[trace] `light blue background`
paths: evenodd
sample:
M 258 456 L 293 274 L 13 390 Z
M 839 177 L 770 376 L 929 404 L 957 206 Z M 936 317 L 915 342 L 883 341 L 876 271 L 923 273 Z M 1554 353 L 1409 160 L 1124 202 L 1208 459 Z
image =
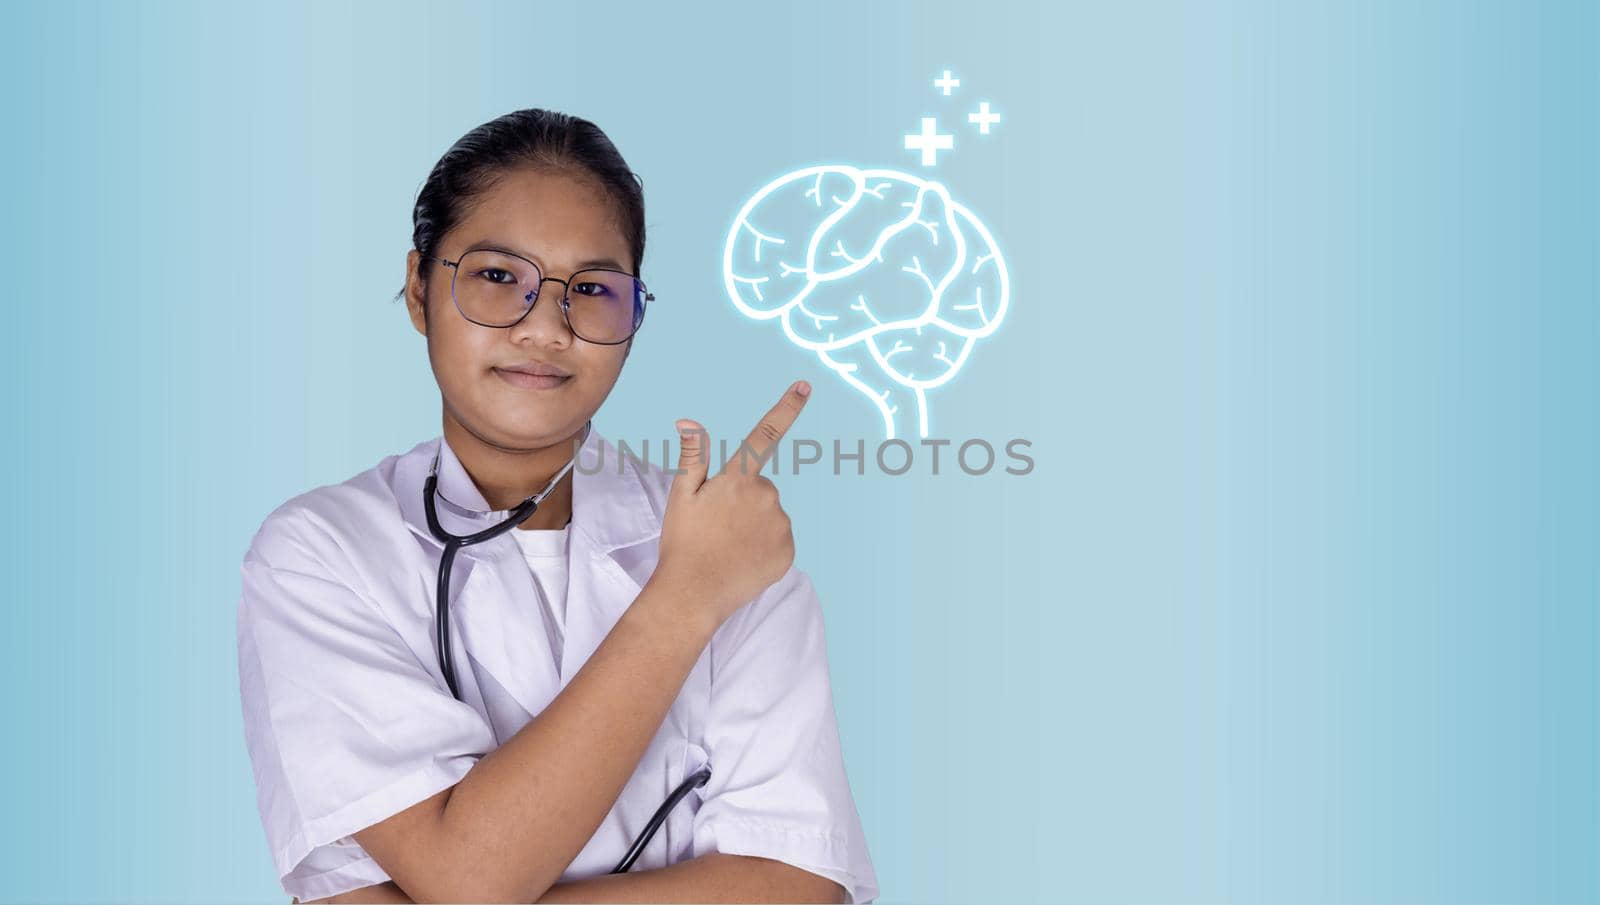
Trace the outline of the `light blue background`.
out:
M 937 174 L 992 227 L 1010 258 L 1015 296 L 1006 324 L 934 400 L 934 431 L 954 438 L 1031 439 L 1037 467 L 1029 477 L 781 477 L 801 559 L 822 593 L 845 754 L 886 902 L 1595 902 L 1600 893 L 1596 726 L 1600 423 L 1599 189 L 1600 23 L 1592 3 L 1227 4 L 581 4 L 11 5 L 4 30 L 5 418 L 7 615 L 0 656 L 6 698 L 4 894 L 12 900 L 279 901 L 242 742 L 232 635 L 240 558 L 261 518 L 292 494 L 347 477 L 439 431 L 439 403 L 421 342 L 397 302 L 415 193 L 436 158 L 466 129 L 520 106 L 547 106 L 595 119 L 645 178 L 650 234 L 644 272 L 659 300 L 599 426 L 612 435 L 665 437 L 678 416 L 734 436 L 794 377 L 816 383 L 803 429 L 820 438 L 880 435 L 868 404 L 778 334 L 737 316 L 718 282 L 722 235 L 745 195 L 787 168 L 835 160 L 916 168 L 899 141 L 926 114 L 949 121 L 987 97 L 1005 117 L 986 143 L 964 130 Z M 947 101 L 928 82 L 949 66 L 965 84 Z

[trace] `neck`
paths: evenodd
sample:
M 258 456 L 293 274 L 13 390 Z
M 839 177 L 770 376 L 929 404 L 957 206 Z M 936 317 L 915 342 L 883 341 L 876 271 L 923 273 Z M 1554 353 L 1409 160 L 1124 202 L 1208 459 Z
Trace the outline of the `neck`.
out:
M 490 507 L 496 510 L 511 509 L 531 495 L 542 492 L 553 478 L 572 458 L 583 435 L 583 428 L 552 445 L 523 449 L 496 445 L 473 433 L 446 412 L 444 419 L 444 437 Z M 521 529 L 561 529 L 571 519 L 574 469 L 568 471 L 561 480 L 539 504 L 534 514 L 520 524 Z

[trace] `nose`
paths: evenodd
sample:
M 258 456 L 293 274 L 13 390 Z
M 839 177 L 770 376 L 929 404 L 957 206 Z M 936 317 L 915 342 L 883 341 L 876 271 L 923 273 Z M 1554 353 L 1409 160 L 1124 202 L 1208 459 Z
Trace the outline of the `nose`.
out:
M 567 323 L 561 304 L 567 285 L 558 279 L 545 276 L 540 283 L 531 310 L 516 324 L 510 328 L 512 342 L 533 341 L 541 345 L 556 344 L 570 344 L 574 337 Z

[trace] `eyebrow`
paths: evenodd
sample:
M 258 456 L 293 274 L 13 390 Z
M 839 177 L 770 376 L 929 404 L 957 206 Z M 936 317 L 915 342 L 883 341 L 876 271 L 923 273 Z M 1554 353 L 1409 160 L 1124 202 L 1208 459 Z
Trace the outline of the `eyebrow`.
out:
M 538 263 L 532 254 L 493 242 L 479 242 L 471 244 L 462 253 L 463 255 L 471 251 L 480 250 L 487 250 L 510 254 Z M 620 271 L 626 270 L 620 263 L 610 258 L 597 258 L 579 263 L 573 270 L 578 271 L 590 268 L 608 268 Z

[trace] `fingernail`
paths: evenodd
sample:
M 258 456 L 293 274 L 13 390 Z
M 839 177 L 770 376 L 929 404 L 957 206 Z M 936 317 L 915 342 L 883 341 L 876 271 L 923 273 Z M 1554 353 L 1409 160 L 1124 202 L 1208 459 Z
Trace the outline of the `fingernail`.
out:
M 803 380 L 796 382 L 794 389 L 800 396 L 805 397 L 810 396 L 811 388 L 807 382 Z

